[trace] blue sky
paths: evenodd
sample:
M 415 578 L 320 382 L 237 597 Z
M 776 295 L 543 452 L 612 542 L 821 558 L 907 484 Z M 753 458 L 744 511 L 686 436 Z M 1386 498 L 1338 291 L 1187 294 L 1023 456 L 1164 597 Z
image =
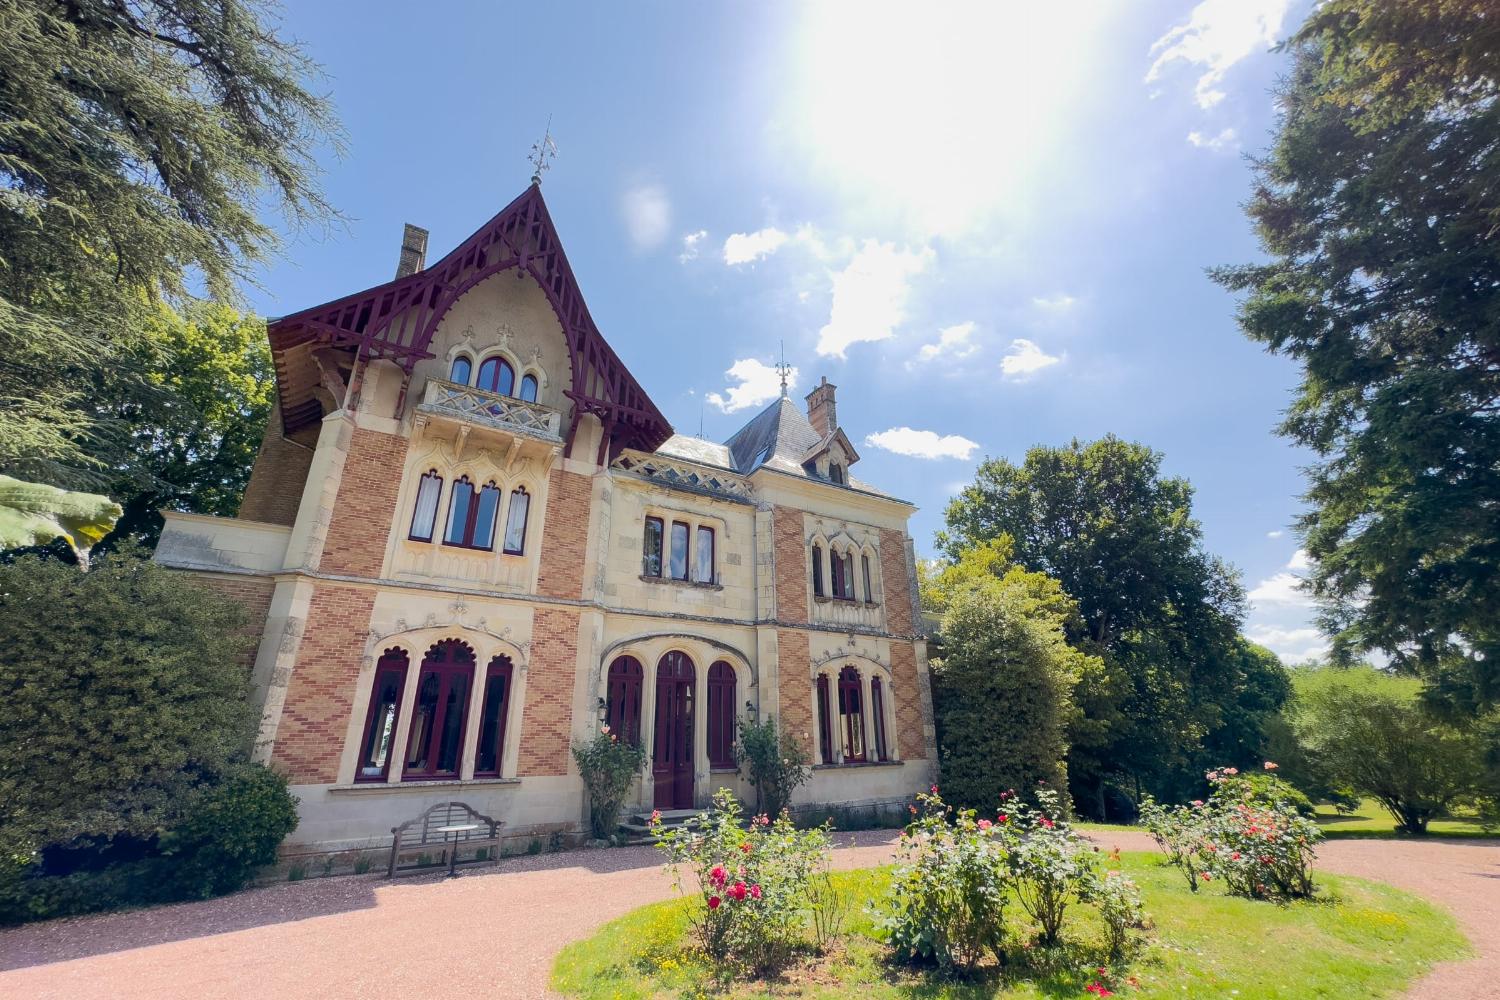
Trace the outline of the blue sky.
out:
M 1245 156 L 1265 148 L 1274 120 L 1270 90 L 1286 59 L 1269 49 L 1304 16 L 1308 0 L 1066 0 L 1052 3 L 503 5 L 298 3 L 284 13 L 283 27 L 327 70 L 325 85 L 349 134 L 344 158 L 324 157 L 326 193 L 350 220 L 339 232 L 296 235 L 250 293 L 252 306 L 274 316 L 390 279 L 404 221 L 428 227 L 435 260 L 525 188 L 531 169 L 524 156 L 550 118 L 560 153 L 543 189 L 597 324 L 679 431 L 724 439 L 776 393 L 772 367 L 782 342 L 803 393 L 823 375 L 839 385 L 839 421 L 863 455 L 854 473 L 918 504 L 912 535 L 927 555 L 947 501 L 986 455 L 1020 460 L 1027 447 L 1115 433 L 1165 452 L 1166 471 L 1192 479 L 1209 547 L 1239 567 L 1255 604 L 1246 633 L 1295 660 L 1321 648 L 1294 577 L 1301 567 L 1292 531 L 1307 456 L 1271 433 L 1296 381 L 1296 369 L 1245 340 L 1233 325 L 1233 298 L 1206 278 L 1204 267 L 1256 259 L 1257 247 L 1241 208 L 1252 182 Z

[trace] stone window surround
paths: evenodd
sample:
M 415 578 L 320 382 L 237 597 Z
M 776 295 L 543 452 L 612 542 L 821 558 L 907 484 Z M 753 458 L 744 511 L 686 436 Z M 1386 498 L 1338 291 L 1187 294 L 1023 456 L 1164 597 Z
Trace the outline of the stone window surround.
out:
M 522 379 L 528 374 L 536 378 L 539 387 L 538 396 L 550 385 L 546 371 L 541 366 L 538 358 L 529 363 L 523 363 L 515 353 L 501 346 L 479 347 L 466 338 L 451 347 L 446 356 L 443 378 L 447 379 L 451 373 L 454 360 L 461 354 L 470 360 L 470 373 L 467 385 L 474 386 L 482 363 L 493 357 L 501 358 L 510 365 L 514 374 L 513 397 L 518 398 Z
M 723 590 L 722 575 L 724 541 L 728 539 L 728 524 L 724 518 L 654 503 L 646 503 L 640 517 L 642 539 L 639 557 L 642 561 L 640 579 L 647 583 L 719 591 Z M 648 518 L 659 518 L 663 526 L 662 572 L 659 577 L 644 573 L 644 543 L 645 523 Z M 674 521 L 687 524 L 689 545 L 688 558 L 689 580 L 676 579 L 670 576 L 671 526 Z M 714 533 L 714 555 L 711 581 L 702 581 L 692 579 L 696 556 L 698 531 L 700 527 L 710 528 Z
M 832 541 L 820 531 L 813 534 L 807 545 L 807 584 L 810 598 L 817 604 L 843 603 L 879 607 L 883 586 L 878 548 L 870 541 L 858 542 L 844 532 L 834 535 Z M 847 552 L 852 556 L 853 598 L 838 597 L 828 593 L 832 588 L 832 560 L 836 552 L 841 555 Z M 812 587 L 812 560 L 816 551 L 820 554 L 822 563 L 820 568 L 825 594 L 816 594 Z M 862 555 L 870 560 L 870 581 L 875 592 L 867 594 L 861 562 Z
M 895 716 L 894 706 L 896 693 L 893 676 L 888 668 L 869 660 L 844 656 L 827 661 L 813 669 L 810 682 L 811 702 L 814 712 L 818 712 L 818 677 L 826 677 L 830 696 L 829 713 L 834 717 L 827 720 L 831 736 L 832 761 L 816 759 L 812 765 L 815 770 L 846 768 L 897 766 L 903 763 L 893 737 L 891 723 Z M 860 675 L 864 737 L 867 757 L 871 756 L 877 744 L 874 735 L 874 710 L 871 695 L 871 681 L 877 675 L 881 678 L 883 691 L 882 706 L 883 716 L 882 723 L 888 759 L 881 761 L 872 760 L 844 762 L 842 749 L 841 722 L 837 717 L 837 685 L 840 671 L 852 665 Z M 821 739 L 814 740 L 814 758 L 822 758 Z M 826 721 L 818 718 L 818 733 Z
M 447 626 L 436 626 L 417 634 L 394 635 L 375 644 L 361 667 L 336 787 L 369 790 L 431 787 L 446 784 L 481 782 L 502 784 L 518 781 L 518 754 L 521 746 L 528 660 L 519 646 L 472 630 Z M 459 776 L 429 780 L 403 780 L 405 756 L 422 663 L 429 649 L 445 639 L 457 639 L 475 650 L 474 674 L 468 689 Z M 382 780 L 359 781 L 358 766 L 379 659 L 392 648 L 405 651 L 409 664 L 401 695 L 386 777 Z M 511 685 L 507 693 L 499 774 L 475 777 L 479 728 L 483 709 L 484 679 L 489 663 L 499 654 L 511 658 Z

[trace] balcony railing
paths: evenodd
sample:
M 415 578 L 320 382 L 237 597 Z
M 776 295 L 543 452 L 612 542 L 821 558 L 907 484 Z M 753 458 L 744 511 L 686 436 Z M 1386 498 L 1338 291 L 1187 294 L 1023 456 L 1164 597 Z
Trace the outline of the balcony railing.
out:
M 418 407 L 419 411 L 434 415 L 470 421 L 481 425 L 512 432 L 516 431 L 552 440 L 560 440 L 561 412 L 547 406 L 439 379 L 429 379 L 425 387 L 423 400 Z

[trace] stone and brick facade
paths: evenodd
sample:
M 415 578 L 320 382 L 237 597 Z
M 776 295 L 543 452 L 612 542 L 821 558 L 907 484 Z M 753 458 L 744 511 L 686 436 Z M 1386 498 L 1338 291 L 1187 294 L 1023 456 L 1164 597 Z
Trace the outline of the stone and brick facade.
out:
M 695 807 L 725 785 L 754 800 L 729 748 L 743 719 L 774 717 L 814 755 L 814 779 L 797 793 L 797 804 L 900 804 L 935 778 L 936 757 L 925 643 L 914 604 L 915 567 L 907 523 L 914 508 L 850 475 L 858 456 L 837 422 L 833 386 L 823 379 L 802 409 L 784 394 L 724 443 L 671 434 L 629 372 L 574 377 L 613 353 L 579 340 L 574 290 L 541 287 L 526 257 L 478 254 L 473 238 L 438 263 L 447 300 L 430 309 L 437 293 L 386 298 L 427 313 L 389 325 L 428 331 L 408 348 L 352 348 L 329 332 L 349 313 L 317 307 L 271 324 L 278 401 L 237 520 L 170 514 L 156 558 L 242 601 L 261 639 L 251 672 L 263 717 L 257 754 L 287 774 L 300 801 L 299 849 L 332 850 L 381 843 L 392 826 L 438 801 L 460 800 L 503 821 L 512 836 L 581 829 L 587 802 L 569 747 L 610 721 L 647 748 L 649 762 L 632 794 L 631 806 Z M 535 187 L 506 210 L 528 221 L 532 250 L 559 247 Z M 423 260 L 405 254 L 395 291 L 424 280 Z M 301 316 L 316 316 L 320 339 L 302 334 Z

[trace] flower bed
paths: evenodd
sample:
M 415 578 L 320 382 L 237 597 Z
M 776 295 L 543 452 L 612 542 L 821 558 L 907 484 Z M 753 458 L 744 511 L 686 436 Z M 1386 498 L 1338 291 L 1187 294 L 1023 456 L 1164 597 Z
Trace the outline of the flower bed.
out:
M 1105 863 L 1137 883 L 1154 926 L 1149 941 L 1130 963 L 1101 964 L 1096 958 L 1109 950 L 1108 929 L 1095 906 L 1077 906 L 1055 949 L 1039 949 L 1034 942 L 1034 924 L 1015 900 L 1008 901 L 1004 918 L 1009 939 L 1004 967 L 987 962 L 964 977 L 953 977 L 930 967 L 896 962 L 880 926 L 882 903 L 892 889 L 893 868 L 833 873 L 831 883 L 847 904 L 847 920 L 839 937 L 820 952 L 809 930 L 800 950 L 769 982 L 776 997 L 858 996 L 863 1000 L 889 1000 L 916 995 L 934 998 L 1015 998 L 1045 996 L 1172 998 L 1234 995 L 1239 1000 L 1289 996 L 1288 983 L 1305 984 L 1309 995 L 1394 997 L 1435 962 L 1461 956 L 1467 949 L 1451 918 L 1417 898 L 1385 885 L 1352 878 L 1320 875 L 1320 886 L 1333 902 L 1296 901 L 1280 906 L 1229 895 L 1217 881 L 1190 892 L 1182 878 L 1155 855 L 1128 853 Z M 768 980 L 740 979 L 720 988 L 694 937 L 690 898 L 644 906 L 563 950 L 554 964 L 553 989 L 586 1000 L 636 1000 L 716 994 L 735 998 L 767 995 Z

